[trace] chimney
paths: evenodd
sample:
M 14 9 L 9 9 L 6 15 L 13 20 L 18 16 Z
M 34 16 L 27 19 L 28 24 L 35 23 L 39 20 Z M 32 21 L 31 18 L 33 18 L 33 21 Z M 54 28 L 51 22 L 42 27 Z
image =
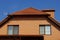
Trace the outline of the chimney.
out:
M 44 12 L 50 14 L 52 18 L 54 18 L 54 14 L 55 10 L 51 9 L 47 9 L 49 10 L 41 10 Z

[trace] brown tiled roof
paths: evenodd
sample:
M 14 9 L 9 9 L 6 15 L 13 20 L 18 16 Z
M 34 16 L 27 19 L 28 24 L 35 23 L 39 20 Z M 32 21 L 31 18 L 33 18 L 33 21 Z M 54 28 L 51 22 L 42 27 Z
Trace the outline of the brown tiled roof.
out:
M 54 11 L 56 10 L 38 10 L 34 8 L 30 7 L 31 8 L 26 8 L 26 9 L 15 12 L 9 15 L 36 15 L 34 14 L 38 15 L 43 14 L 48 14 L 45 12 L 49 12 Z
M 41 11 L 31 7 L 20 11 L 15 12 L 9 15 L 36 15 L 34 14 L 38 15 L 43 14 L 48 14 L 46 13 Z

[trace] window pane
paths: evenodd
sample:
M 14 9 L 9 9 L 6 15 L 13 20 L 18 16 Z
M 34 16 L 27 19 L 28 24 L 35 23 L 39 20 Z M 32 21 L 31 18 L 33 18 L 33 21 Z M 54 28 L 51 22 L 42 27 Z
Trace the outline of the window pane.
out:
M 44 34 L 44 26 L 40 26 L 40 34 Z
M 12 35 L 13 33 L 13 26 L 8 26 L 8 35 Z
M 45 34 L 50 34 L 50 26 L 45 26 Z
M 19 28 L 18 26 L 14 26 L 14 33 L 15 35 L 18 34 Z

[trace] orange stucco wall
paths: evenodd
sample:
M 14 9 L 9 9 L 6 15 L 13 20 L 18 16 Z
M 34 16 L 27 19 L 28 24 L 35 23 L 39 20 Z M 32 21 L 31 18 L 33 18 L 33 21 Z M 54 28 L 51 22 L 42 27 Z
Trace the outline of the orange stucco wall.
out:
M 7 28 L 8 26 L 6 25 L 19 25 L 19 35 L 40 35 L 39 32 L 39 25 L 43 24 L 47 24 L 51 25 L 51 33 L 52 31 L 51 35 L 42 35 L 44 36 L 44 40 L 60 40 L 60 34 L 59 36 L 60 32 L 60 31 L 54 27 L 55 26 L 50 23 L 45 19 L 40 19 L 42 20 L 12 20 L 8 21 L 5 25 L 2 25 L 4 26 L 0 28 L 0 35 L 7 35 Z

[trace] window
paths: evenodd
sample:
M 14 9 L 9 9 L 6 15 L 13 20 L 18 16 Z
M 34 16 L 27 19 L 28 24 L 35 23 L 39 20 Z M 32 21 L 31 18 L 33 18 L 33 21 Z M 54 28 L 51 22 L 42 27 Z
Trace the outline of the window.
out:
M 39 26 L 40 32 L 40 34 L 50 34 L 51 32 L 50 25 L 41 25 Z
M 9 25 L 8 28 L 8 35 L 17 35 L 19 31 L 19 26 L 17 25 Z
M 44 26 L 41 26 L 40 29 L 40 34 L 44 34 Z

